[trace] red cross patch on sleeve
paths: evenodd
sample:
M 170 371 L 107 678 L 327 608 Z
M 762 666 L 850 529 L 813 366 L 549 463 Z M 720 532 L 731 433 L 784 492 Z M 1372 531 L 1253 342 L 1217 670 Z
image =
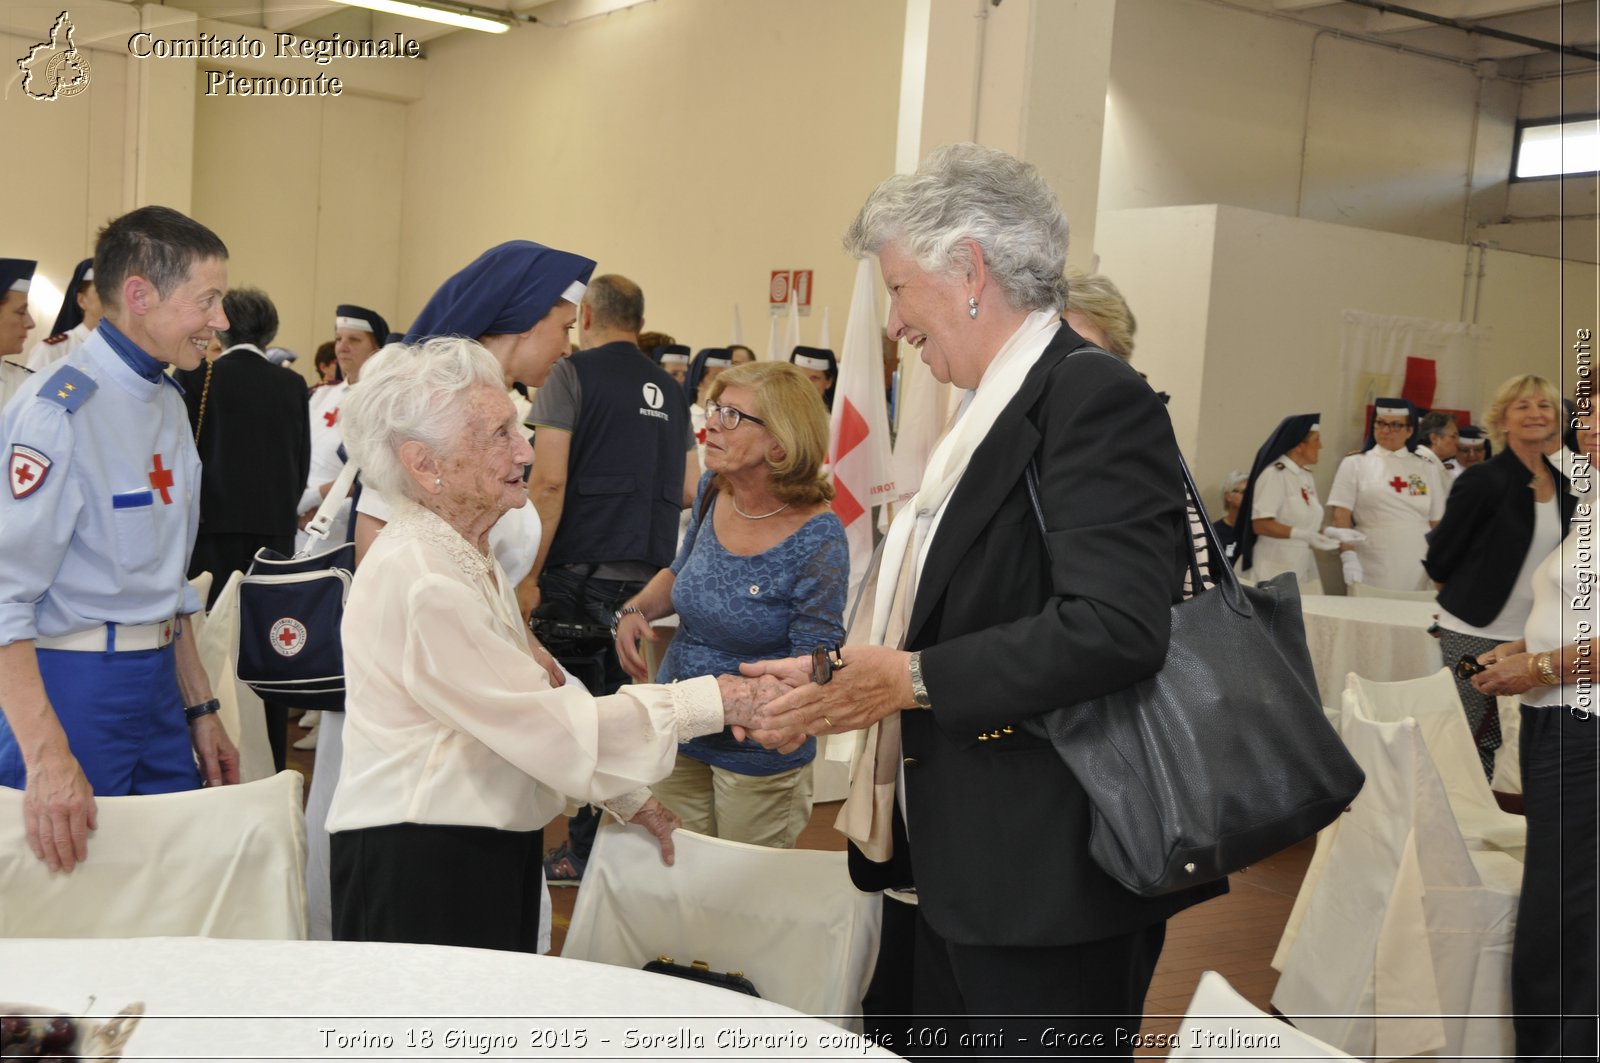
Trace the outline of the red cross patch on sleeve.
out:
M 44 483 L 53 460 L 38 450 L 19 444 L 14 444 L 10 455 L 9 468 L 10 489 L 14 499 L 23 499 L 35 491 Z

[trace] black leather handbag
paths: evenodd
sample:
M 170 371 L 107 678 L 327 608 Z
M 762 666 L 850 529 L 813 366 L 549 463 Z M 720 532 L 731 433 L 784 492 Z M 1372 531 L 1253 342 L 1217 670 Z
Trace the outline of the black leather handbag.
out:
M 759 994 L 752 982 L 739 971 L 725 972 L 713 971 L 706 962 L 696 960 L 687 965 L 677 964 L 672 957 L 663 956 L 645 964 L 642 969 L 648 972 L 696 981 L 708 985 L 759 998 Z
M 1244 587 L 1229 565 L 1215 565 L 1216 586 L 1206 587 L 1194 535 L 1189 535 L 1189 579 L 1195 595 L 1173 606 L 1169 650 L 1161 672 L 1112 694 L 1029 718 L 1021 726 L 1050 741 L 1092 800 L 1090 853 L 1103 870 L 1133 893 L 1152 898 L 1220 878 L 1313 836 L 1346 809 L 1364 784 L 1363 773 L 1323 713 L 1306 642 L 1297 581 L 1285 572 L 1257 587 Z M 1211 558 L 1224 557 L 1188 469 L 1179 456 L 1190 506 L 1197 511 Z M 1026 474 L 1030 499 L 1042 533 L 1046 527 L 1038 493 L 1038 470 L 1031 463 Z

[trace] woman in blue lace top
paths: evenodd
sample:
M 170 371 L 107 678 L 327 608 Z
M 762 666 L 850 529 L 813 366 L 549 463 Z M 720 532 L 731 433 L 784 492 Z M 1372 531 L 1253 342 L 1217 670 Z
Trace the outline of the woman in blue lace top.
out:
M 843 526 L 831 510 L 832 486 L 821 474 L 829 434 L 826 413 L 815 389 L 793 365 L 765 362 L 727 368 L 713 383 L 706 407 L 706 469 L 678 557 L 621 609 L 617 637 L 619 658 L 630 674 L 642 680 L 647 675 L 639 640 L 655 640 L 649 621 L 677 612 L 681 624 L 661 663 L 656 681 L 667 682 L 704 674 L 737 673 L 739 662 L 790 657 L 842 642 L 849 559 Z M 771 751 L 726 730 L 682 744 L 673 774 L 651 788 L 659 801 L 681 816 L 685 827 L 705 835 L 791 849 L 810 817 L 815 737 L 790 752 Z

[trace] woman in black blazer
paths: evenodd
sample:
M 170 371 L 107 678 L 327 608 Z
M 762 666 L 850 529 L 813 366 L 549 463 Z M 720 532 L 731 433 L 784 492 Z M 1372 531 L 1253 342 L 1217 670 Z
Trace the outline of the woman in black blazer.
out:
M 1424 568 L 1439 587 L 1441 649 L 1446 666 L 1452 669 L 1486 777 L 1492 780 L 1501 735 L 1496 698 L 1477 692 L 1456 665 L 1464 656 L 1475 659 L 1495 646 L 1521 637 L 1532 605 L 1532 571 L 1564 538 L 1576 504 L 1565 475 L 1544 457 L 1545 442 L 1563 431 L 1560 396 L 1550 381 L 1532 374 L 1514 377 L 1499 387 L 1486 418 L 1486 428 L 1504 449 L 1493 458 L 1463 472 L 1452 489 L 1443 518 L 1431 534 Z
M 1016 725 L 1025 718 L 1137 684 L 1162 668 L 1188 550 L 1178 449 L 1163 402 L 1125 361 L 1090 346 L 1060 320 L 1067 231 L 1058 203 L 1035 168 L 1000 151 L 969 144 L 940 148 L 916 172 L 887 179 L 869 198 L 846 237 L 847 250 L 876 255 L 891 298 L 887 334 L 914 347 L 935 378 L 967 391 L 959 417 L 932 451 L 915 497 L 898 513 L 883 547 L 870 639 L 820 657 L 743 666 L 805 684 L 761 713 L 756 738 L 766 743 L 861 730 L 863 755 L 838 824 L 850 837 L 852 879 L 865 890 L 916 888 L 915 911 L 899 911 L 911 942 L 880 949 L 876 987 L 910 984 L 909 1010 L 953 1048 L 966 1033 L 982 1044 L 1026 1044 L 1026 1052 L 1130 1057 L 1144 999 L 1171 914 L 1226 889 L 1224 880 L 1158 898 L 1143 898 L 1119 886 L 1089 857 L 1089 798 L 1050 744 Z M 1025 473 L 1035 461 L 1048 547 L 1034 516 Z M 903 1021 L 893 1024 L 896 1052 L 905 1045 Z M 912 1042 L 912 1056 L 939 1047 Z

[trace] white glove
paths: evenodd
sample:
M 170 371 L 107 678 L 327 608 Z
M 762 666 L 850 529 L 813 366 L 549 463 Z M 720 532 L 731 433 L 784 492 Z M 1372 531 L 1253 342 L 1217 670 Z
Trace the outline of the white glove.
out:
M 1357 544 L 1366 542 L 1367 538 L 1361 531 L 1351 528 L 1343 528 L 1330 525 L 1323 529 L 1323 534 L 1343 544 Z
M 1340 553 L 1340 559 L 1346 585 L 1364 582 L 1364 575 L 1362 563 L 1357 553 L 1353 551 Z
M 1325 551 L 1337 550 L 1340 544 L 1337 540 L 1312 529 L 1294 528 L 1291 531 L 1291 539 L 1302 541 L 1308 544 L 1313 549 Z

